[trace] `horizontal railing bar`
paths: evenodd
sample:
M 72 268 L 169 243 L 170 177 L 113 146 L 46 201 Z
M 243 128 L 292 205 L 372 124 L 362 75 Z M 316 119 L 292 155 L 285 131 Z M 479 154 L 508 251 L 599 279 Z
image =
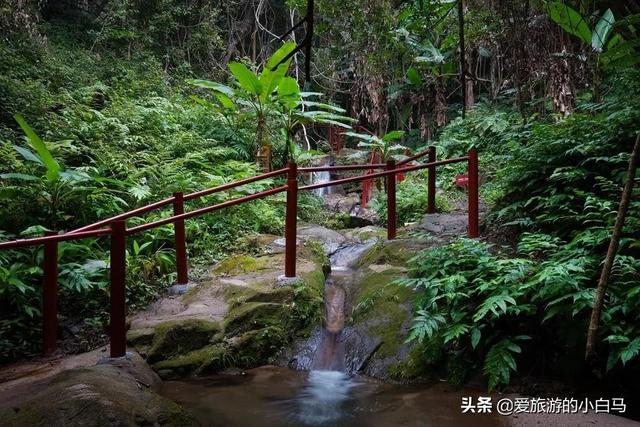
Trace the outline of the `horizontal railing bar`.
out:
M 351 165 L 323 166 L 317 167 L 306 167 L 298 168 L 298 172 L 305 172 L 328 171 L 351 170 L 374 169 L 386 168 L 386 165 L 381 163 L 379 164 L 373 164 Z
M 98 230 L 84 231 L 71 234 L 69 233 L 25 239 L 21 239 L 5 242 L 0 242 L 0 250 L 14 249 L 29 246 L 47 243 L 48 242 L 57 242 L 80 239 L 84 238 L 97 237 L 111 234 L 111 229 L 100 229 Z
M 387 171 L 380 172 L 341 179 L 324 183 L 313 184 L 301 187 L 299 187 L 299 191 L 310 190 L 353 182 L 381 177 L 393 174 L 408 172 L 423 169 L 430 167 L 466 161 L 470 158 L 466 156 L 462 157 L 444 160 L 402 168 L 399 168 Z
M 172 204 L 175 198 L 173 196 L 148 205 L 134 209 L 130 211 L 93 223 L 68 232 L 65 234 L 76 234 L 76 233 L 94 229 L 104 225 L 108 225 L 112 222 L 118 220 L 122 220 L 137 216 L 168 205 Z
M 412 156 L 402 160 L 397 163 L 397 165 L 402 165 L 418 159 L 426 155 L 430 152 L 430 149 L 427 149 Z
M 289 168 L 284 168 L 275 171 L 233 182 L 229 183 L 216 187 L 184 195 L 183 200 L 189 200 L 201 197 L 243 185 L 265 179 L 286 174 Z
M 264 197 L 285 191 L 288 187 L 285 185 L 268 190 L 231 200 L 211 206 L 198 209 L 182 214 L 162 219 L 154 222 L 133 227 L 127 229 L 127 234 L 133 234 L 171 223 L 181 219 L 187 219 L 198 216 L 221 209 Z

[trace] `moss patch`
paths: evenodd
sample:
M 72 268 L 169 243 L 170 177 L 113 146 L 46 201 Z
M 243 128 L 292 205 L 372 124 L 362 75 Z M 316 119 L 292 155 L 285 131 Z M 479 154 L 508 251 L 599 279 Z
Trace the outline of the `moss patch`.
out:
M 237 365 L 243 367 L 249 367 L 266 364 L 272 362 L 271 358 L 279 352 L 288 341 L 287 333 L 281 327 L 275 326 L 270 326 L 265 328 L 246 332 L 237 337 L 231 347 L 233 353 L 233 357 Z
M 253 272 L 267 268 L 270 264 L 269 259 L 271 257 L 260 257 L 256 258 L 245 255 L 237 255 L 225 259 L 220 262 L 213 268 L 212 273 L 218 275 L 234 275 Z
M 164 379 L 180 377 L 191 374 L 204 374 L 213 373 L 223 369 L 233 364 L 233 360 L 225 346 L 219 344 L 204 347 L 170 359 L 159 361 L 152 366 L 159 374 Z
M 413 345 L 406 359 L 393 365 L 389 366 L 388 370 L 389 376 L 393 379 L 401 381 L 412 381 L 420 379 L 431 380 L 436 379 L 434 376 L 435 372 L 433 369 L 434 365 L 438 362 L 442 355 L 441 347 L 437 349 L 433 348 L 429 348 L 424 344 L 417 343 Z
M 362 268 L 375 264 L 389 264 L 395 266 L 404 267 L 409 259 L 415 255 L 416 251 L 409 240 L 398 239 L 388 242 L 381 241 L 377 243 L 364 254 L 356 264 L 357 267 Z
M 153 363 L 162 360 L 168 359 L 203 347 L 219 339 L 220 326 L 217 322 L 193 319 L 181 321 L 170 321 L 161 323 L 156 326 L 154 330 L 154 336 L 152 345 L 148 353 L 148 362 Z
M 230 336 L 236 335 L 250 330 L 259 329 L 269 326 L 288 324 L 291 314 L 291 306 L 286 304 L 257 302 L 247 302 L 229 311 L 225 319 L 225 335 Z
M 247 302 L 268 302 L 289 304 L 293 302 L 294 298 L 294 290 L 290 287 L 285 287 L 273 288 L 270 281 L 265 281 L 261 282 L 256 282 L 239 284 L 229 283 L 224 284 L 224 291 L 225 299 L 232 309 Z
M 155 334 L 154 329 L 150 328 L 141 329 L 131 330 L 127 331 L 126 339 L 129 345 L 137 348 L 142 347 L 147 347 L 152 345 L 153 339 Z
M 371 336 L 377 337 L 383 342 L 376 353 L 376 357 L 394 356 L 405 339 L 400 333 L 403 323 L 409 319 L 410 315 L 406 307 L 412 295 L 412 291 L 408 288 L 389 284 L 396 279 L 402 276 L 402 272 L 398 269 L 393 268 L 378 272 L 372 272 L 365 275 L 360 283 L 359 290 L 352 313 L 352 322 L 370 324 L 368 332 Z

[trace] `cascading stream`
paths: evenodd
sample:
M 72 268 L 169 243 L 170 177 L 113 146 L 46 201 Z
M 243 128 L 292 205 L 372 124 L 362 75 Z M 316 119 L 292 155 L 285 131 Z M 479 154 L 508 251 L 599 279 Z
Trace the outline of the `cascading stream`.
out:
M 343 416 L 342 408 L 351 398 L 350 390 L 356 385 L 345 371 L 345 354 L 342 333 L 345 323 L 345 306 L 347 291 L 355 282 L 355 271 L 351 268 L 357 260 L 375 242 L 371 242 L 352 244 L 341 247 L 330 256 L 331 266 L 331 273 L 325 284 L 325 319 L 321 339 L 315 354 L 311 370 L 305 385 L 296 400 L 298 408 L 297 413 L 298 422 L 308 425 L 325 425 L 334 422 Z

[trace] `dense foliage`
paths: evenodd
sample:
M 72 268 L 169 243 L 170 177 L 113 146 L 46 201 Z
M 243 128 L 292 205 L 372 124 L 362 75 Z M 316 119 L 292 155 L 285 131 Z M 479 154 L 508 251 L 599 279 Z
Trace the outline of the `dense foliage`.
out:
M 436 144 L 439 159 L 465 154 L 472 146 L 480 150 L 482 198 L 487 207 L 484 241 L 458 239 L 445 246 L 419 253 L 411 262 L 411 277 L 397 284 L 417 290 L 410 340 L 420 341 L 424 361 L 448 364 L 450 377 L 461 380 L 481 368 L 491 388 L 509 383 L 515 373 L 578 375 L 594 290 L 610 237 L 631 148 L 640 124 L 639 84 L 638 1 L 516 0 L 316 1 L 313 59 L 300 52 L 287 56 L 306 35 L 304 25 L 280 39 L 306 12 L 306 0 L 248 1 L 107 0 L 102 2 L 25 0 L 17 2 L 0 0 L 0 205 L 0 240 L 42 234 L 45 229 L 68 230 L 170 195 L 175 191 L 193 191 L 257 173 L 256 152 L 269 145 L 276 166 L 313 156 L 312 148 L 327 148 L 297 132 L 303 124 L 319 121 L 341 126 L 355 120 L 373 130 L 375 135 L 348 134 L 384 160 L 410 150 Z M 638 372 L 640 347 L 640 246 L 640 204 L 636 187 L 607 292 L 599 335 L 600 372 Z M 108 301 L 106 242 L 99 239 L 60 244 L 60 295 L 63 336 L 73 352 L 101 342 Z M 40 340 L 41 248 L 0 253 L 0 362 L 36 353 Z M 284 198 L 274 197 L 188 221 L 189 257 L 209 263 L 242 246 L 235 243 L 246 233 L 282 233 Z M 128 240 L 128 305 L 142 308 L 173 281 L 174 259 L 171 227 L 162 227 Z M 402 223 L 419 221 L 426 207 L 425 174 L 414 174 L 398 185 L 398 217 Z M 438 170 L 438 209 L 445 210 L 465 197 L 452 182 L 466 168 L 462 163 Z M 341 218 L 328 218 L 318 197 L 300 195 L 300 218 L 342 227 Z M 200 201 L 195 206 L 261 190 L 274 183 L 266 181 Z M 370 205 L 386 222 L 386 198 L 380 191 Z M 309 80 L 302 82 L 305 60 L 312 59 Z M 168 210 L 150 214 L 149 220 L 170 214 Z M 530 369 L 521 368 L 536 358 L 543 360 Z
M 537 365 L 536 372 L 568 377 L 578 377 L 583 356 L 587 325 L 594 299 L 595 287 L 610 236 L 631 150 L 640 118 L 636 95 L 640 89 L 636 71 L 612 77 L 610 93 L 602 103 L 583 102 L 572 116 L 560 123 L 523 120 L 500 111 L 452 124 L 443 134 L 450 150 L 462 150 L 470 143 L 478 143 L 467 134 L 483 137 L 484 156 L 501 166 L 493 178 L 492 186 L 498 194 L 496 206 L 487 219 L 487 224 L 501 224 L 514 239 L 513 246 L 502 247 L 483 242 L 461 239 L 441 248 L 421 252 L 412 261 L 412 278 L 398 282 L 419 291 L 411 337 L 437 348 L 464 368 L 460 378 L 481 365 L 491 387 L 509 383 L 511 374 L 518 370 L 519 361 L 545 360 Z M 602 370 L 607 371 L 631 364 L 637 368 L 640 351 L 640 307 L 637 303 L 640 286 L 640 203 L 636 189 L 623 233 L 623 238 L 614 266 L 599 334 L 603 353 Z M 492 123 L 479 132 L 482 123 Z M 431 361 L 440 360 L 430 354 Z

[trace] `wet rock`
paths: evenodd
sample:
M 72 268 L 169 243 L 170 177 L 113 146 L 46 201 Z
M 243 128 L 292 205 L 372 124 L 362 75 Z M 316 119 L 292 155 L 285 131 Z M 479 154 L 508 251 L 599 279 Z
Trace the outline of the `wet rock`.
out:
M 161 360 L 153 365 L 153 367 L 163 379 L 171 379 L 178 378 L 193 374 L 198 375 L 216 372 L 227 367 L 231 360 L 231 355 L 225 346 L 220 343 L 215 345 L 209 345 L 177 356 L 173 358 Z
M 151 347 L 148 352 L 147 360 L 151 363 L 181 355 L 200 348 L 220 340 L 219 334 L 222 329 L 218 322 L 208 321 L 197 319 L 189 319 L 182 321 L 169 321 L 158 324 L 154 329 L 154 333 Z
M 298 228 L 297 235 L 303 240 L 308 240 L 310 239 L 318 241 L 322 243 L 325 249 L 326 253 L 332 253 L 336 251 L 341 244 L 345 242 L 345 238 L 342 234 L 324 227 L 316 225 L 307 225 Z
M 183 295 L 164 298 L 153 305 L 149 310 L 137 314 L 130 319 L 131 328 L 128 333 L 129 344 L 141 350 L 164 379 L 215 372 L 235 366 L 250 367 L 267 362 L 281 351 L 284 344 L 299 336 L 308 334 L 320 321 L 322 314 L 322 296 L 325 278 L 323 267 L 327 258 L 320 244 L 312 244 L 301 237 L 297 253 L 297 279 L 282 284 L 278 280 L 284 269 L 284 256 L 281 252 L 258 256 L 239 255 L 230 257 L 218 263 L 191 289 Z M 309 237 L 325 231 L 319 227 L 310 227 Z
M 269 326 L 287 324 L 292 312 L 290 306 L 286 304 L 259 302 L 247 302 L 230 311 L 225 320 L 225 333 L 228 337 L 252 330 L 264 328 Z
M 324 195 L 324 204 L 326 209 L 337 214 L 344 214 L 348 219 L 348 227 L 362 227 L 372 225 L 380 221 L 379 216 L 372 210 L 362 207 L 360 201 L 360 196 L 356 193 L 350 193 L 346 195 L 337 193 Z
M 0 418 L 2 425 L 11 426 L 158 426 L 193 426 L 198 425 L 195 419 L 177 404 L 158 395 L 154 390 L 159 384 L 159 378 L 137 354 L 129 360 L 123 358 L 90 367 L 71 369 L 57 374 L 42 381 L 17 386 L 0 399 Z

